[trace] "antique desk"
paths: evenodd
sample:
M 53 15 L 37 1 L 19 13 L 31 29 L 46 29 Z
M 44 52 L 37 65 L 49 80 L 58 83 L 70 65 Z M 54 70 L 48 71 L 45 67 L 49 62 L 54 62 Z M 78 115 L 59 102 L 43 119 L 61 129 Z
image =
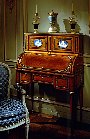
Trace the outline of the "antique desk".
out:
M 70 110 L 72 119 L 76 118 L 75 117 L 76 104 L 77 100 L 76 101 L 77 96 L 78 96 L 80 104 L 80 110 L 81 110 L 83 103 L 83 77 L 83 35 L 81 34 L 58 33 L 51 34 L 49 33 L 41 33 L 37 34 L 29 33 L 25 33 L 24 36 L 25 36 L 24 41 L 24 51 L 23 53 L 19 55 L 16 67 L 16 82 L 17 82 L 23 85 L 28 83 L 32 84 L 32 92 L 35 92 L 34 91 L 33 87 L 33 83 L 36 82 L 40 84 L 49 84 L 53 85 L 54 88 L 60 90 L 64 90 L 65 92 L 70 94 Z M 32 100 L 33 98 L 34 93 L 32 93 Z

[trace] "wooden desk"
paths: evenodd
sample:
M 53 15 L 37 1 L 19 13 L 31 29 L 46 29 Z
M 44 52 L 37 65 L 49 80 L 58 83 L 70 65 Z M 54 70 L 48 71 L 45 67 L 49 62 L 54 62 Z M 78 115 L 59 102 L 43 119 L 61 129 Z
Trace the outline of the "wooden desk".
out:
M 53 34 L 47 33 L 35 34 L 29 33 L 25 33 L 24 47 L 24 51 L 18 58 L 16 68 L 16 82 L 20 83 L 22 85 L 26 83 L 30 83 L 32 86 L 32 101 L 33 99 L 34 91 L 33 84 L 36 82 L 40 84 L 51 84 L 54 88 L 59 90 L 63 90 L 70 94 L 70 107 L 71 115 L 72 119 L 75 119 L 75 115 L 77 103 L 76 97 L 78 96 L 80 104 L 80 110 L 81 110 L 83 103 L 83 81 L 83 71 L 84 73 L 83 66 L 83 35 L 77 34 L 64 34 L 57 33 Z

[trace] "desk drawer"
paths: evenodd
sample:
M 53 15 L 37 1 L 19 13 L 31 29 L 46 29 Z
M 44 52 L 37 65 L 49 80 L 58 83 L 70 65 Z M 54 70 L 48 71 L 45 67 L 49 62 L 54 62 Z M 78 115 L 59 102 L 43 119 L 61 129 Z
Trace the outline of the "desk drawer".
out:
M 44 75 L 33 75 L 33 80 L 34 82 L 38 82 L 41 83 L 39 82 L 44 83 L 48 83 L 53 84 L 53 77 L 52 76 Z
M 56 78 L 56 88 L 64 90 L 68 89 L 68 78 Z
M 20 83 L 30 83 L 31 81 L 31 75 L 27 73 L 20 73 Z

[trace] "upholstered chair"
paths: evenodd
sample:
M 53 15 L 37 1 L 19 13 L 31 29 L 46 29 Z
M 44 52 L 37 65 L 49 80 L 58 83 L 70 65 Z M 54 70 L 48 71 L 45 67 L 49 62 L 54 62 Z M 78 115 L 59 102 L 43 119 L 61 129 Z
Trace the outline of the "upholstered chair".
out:
M 29 128 L 30 122 L 29 114 L 25 101 L 25 93 L 26 93 L 24 89 L 20 86 L 18 84 L 14 86 L 11 85 L 11 72 L 9 66 L 7 64 L 0 62 L 0 131 L 3 131 L 8 130 L 8 131 L 14 128 L 17 128 L 22 125 L 25 125 L 25 135 L 26 139 L 28 139 Z M 19 98 L 17 97 L 12 97 L 12 99 L 10 94 L 12 89 L 14 89 L 14 93 L 15 91 L 17 95 L 19 92 Z M 20 94 L 22 94 L 21 100 L 20 98 Z

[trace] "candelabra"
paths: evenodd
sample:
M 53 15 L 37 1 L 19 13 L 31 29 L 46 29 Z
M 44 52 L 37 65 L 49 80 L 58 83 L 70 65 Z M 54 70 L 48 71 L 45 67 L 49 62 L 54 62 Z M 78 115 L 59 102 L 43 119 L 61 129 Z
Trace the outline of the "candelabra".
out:
M 39 18 L 38 13 L 35 13 L 35 17 L 33 19 L 34 31 L 34 33 L 38 33 L 38 26 L 40 23 L 40 16 Z
M 69 21 L 71 28 L 71 33 L 75 33 L 75 29 L 77 22 L 75 20 L 75 15 L 74 11 L 72 11 L 72 15 L 73 16 L 69 17 Z
M 75 29 L 77 22 L 76 23 L 75 16 L 76 18 L 73 6 L 73 1 L 72 3 L 72 15 L 73 16 L 69 17 L 69 21 L 71 28 L 71 33 L 75 33 Z

